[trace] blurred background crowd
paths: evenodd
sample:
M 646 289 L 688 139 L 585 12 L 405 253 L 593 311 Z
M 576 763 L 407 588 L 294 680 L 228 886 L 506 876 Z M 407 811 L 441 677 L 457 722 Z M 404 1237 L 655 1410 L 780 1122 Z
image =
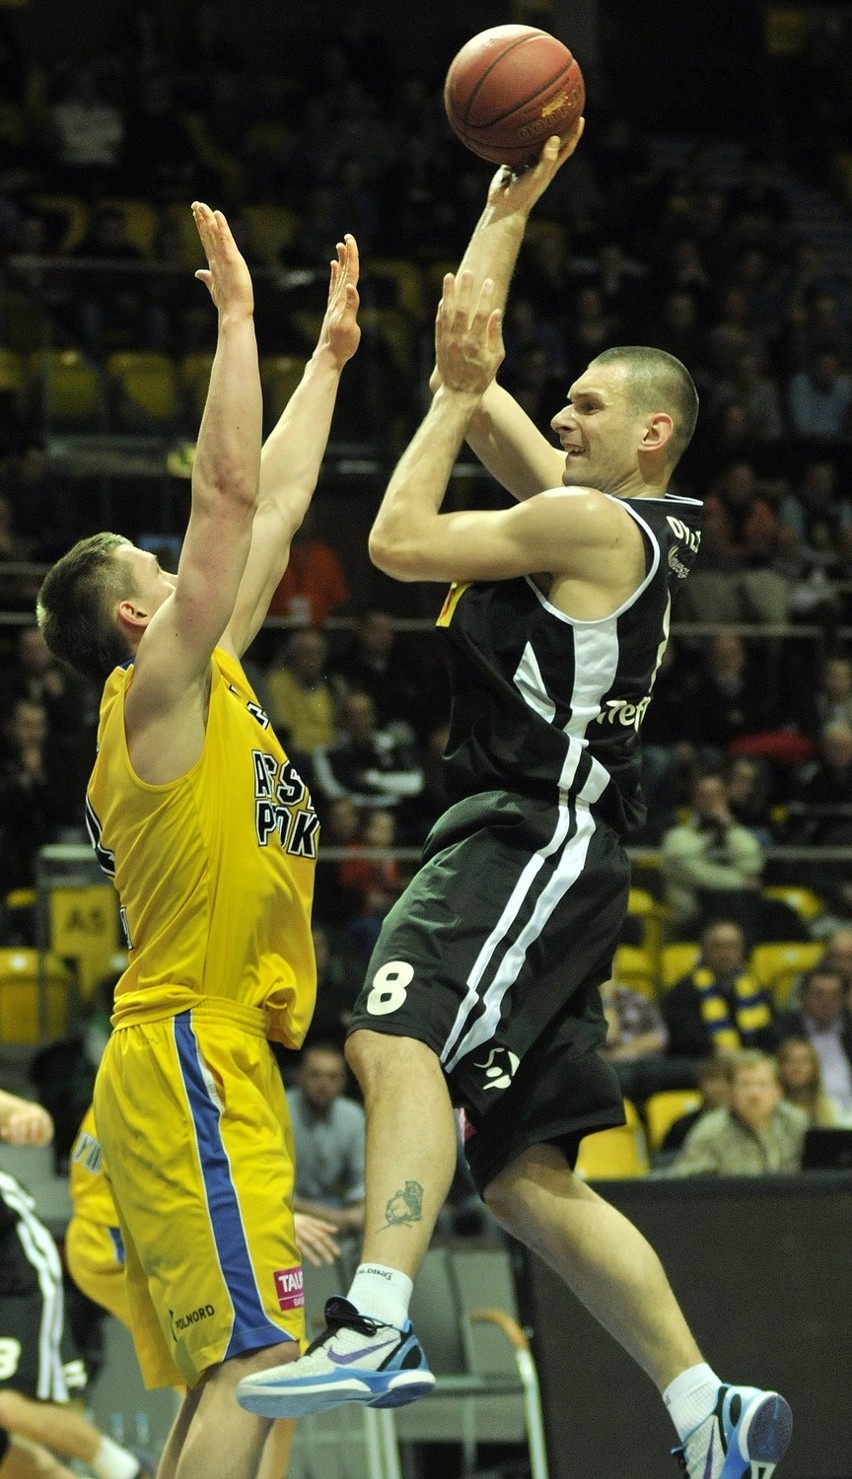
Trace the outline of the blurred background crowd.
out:
M 372 943 L 444 801 L 440 766 L 448 720 L 442 662 L 432 626 L 443 592 L 389 583 L 367 565 L 366 531 L 389 470 L 423 413 L 431 364 L 431 325 L 443 272 L 456 264 L 483 203 L 490 168 L 460 147 L 444 119 L 441 82 L 452 54 L 475 29 L 510 19 L 535 22 L 574 41 L 559 4 L 474 5 L 464 20 L 437 7 L 414 52 L 365 5 L 347 7 L 330 30 L 303 17 L 284 48 L 252 45 L 221 6 L 140 4 L 103 15 L 102 43 L 57 57 L 24 8 L 0 8 L 0 882 L 2 945 L 33 945 L 37 852 L 47 843 L 82 840 L 80 798 L 94 751 L 98 695 L 51 660 L 31 619 L 42 568 L 79 536 L 110 525 L 175 560 L 216 329 L 205 293 L 192 279 L 200 255 L 188 203 L 197 196 L 225 209 L 254 273 L 267 424 L 280 414 L 313 342 L 336 240 L 350 230 L 361 246 L 364 343 L 344 378 L 323 480 L 248 666 L 262 704 L 310 783 L 324 828 L 314 928 L 322 983 L 313 1041 L 338 1048 Z M 742 39 L 721 87 L 674 57 L 658 89 L 653 34 L 640 69 L 624 61 L 637 23 L 628 5 L 601 10 L 595 50 L 581 55 L 588 91 L 586 138 L 531 222 L 511 292 L 502 379 L 545 434 L 573 379 L 599 350 L 620 342 L 657 344 L 686 362 L 702 395 L 699 433 L 677 472 L 676 491 L 705 501 L 704 535 L 697 568 L 673 613 L 673 634 L 643 726 L 648 822 L 635 844 L 635 886 L 613 992 L 648 1044 L 640 1053 L 611 1038 L 629 1092 L 641 1106 L 653 1091 L 696 1088 L 699 1065 L 717 1049 L 775 1051 L 785 1035 L 811 1041 L 807 977 L 852 918 L 852 15 L 844 4 L 732 7 Z M 839 1118 L 849 1115 L 849 973 L 845 966 L 825 1067 Z M 448 499 L 488 507 L 502 495 L 465 453 Z M 690 980 L 698 1027 L 723 1022 L 730 1039 L 699 1033 L 684 1052 L 673 983 Z M 718 973 L 708 928 L 736 937 L 736 960 Z M 697 6 L 695 53 L 710 22 Z

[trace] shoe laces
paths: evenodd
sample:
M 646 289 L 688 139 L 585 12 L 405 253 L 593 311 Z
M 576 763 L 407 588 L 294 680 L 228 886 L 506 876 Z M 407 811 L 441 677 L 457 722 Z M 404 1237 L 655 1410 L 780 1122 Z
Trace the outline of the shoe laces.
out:
M 333 1297 L 326 1302 L 324 1313 L 326 1321 L 326 1329 L 309 1345 L 306 1355 L 321 1347 L 327 1339 L 342 1328 L 351 1329 L 366 1337 L 374 1336 L 383 1326 L 383 1322 L 361 1314 L 349 1301 L 341 1297 Z

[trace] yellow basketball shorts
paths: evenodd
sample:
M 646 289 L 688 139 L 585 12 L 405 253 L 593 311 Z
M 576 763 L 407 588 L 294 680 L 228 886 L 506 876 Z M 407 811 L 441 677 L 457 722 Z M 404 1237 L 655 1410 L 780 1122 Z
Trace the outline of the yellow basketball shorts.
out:
M 106 1226 L 93 1221 L 75 1212 L 66 1231 L 64 1245 L 66 1262 L 71 1276 L 78 1288 L 92 1300 L 113 1315 L 126 1326 L 130 1326 L 129 1307 L 125 1281 L 125 1256 L 123 1242 L 119 1228 Z
M 146 1386 L 196 1384 L 207 1368 L 247 1351 L 304 1338 L 304 1299 L 301 1264 L 295 1243 L 292 1209 L 294 1166 L 293 1136 L 279 1070 L 266 1037 L 263 1012 L 211 997 L 196 1008 L 174 1016 L 117 1027 L 108 1043 L 95 1086 L 94 1109 L 106 1172 L 116 1204 L 126 1257 L 126 1280 L 131 1329 Z

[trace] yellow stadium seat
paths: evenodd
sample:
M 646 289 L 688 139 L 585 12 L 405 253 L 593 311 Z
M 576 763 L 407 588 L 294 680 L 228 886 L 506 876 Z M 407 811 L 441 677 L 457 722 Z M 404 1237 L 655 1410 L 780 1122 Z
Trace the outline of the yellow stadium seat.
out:
M 805 887 L 789 886 L 767 886 L 762 891 L 767 897 L 778 899 L 784 902 L 797 913 L 804 922 L 808 923 L 824 912 L 825 906 L 823 899 L 811 889 Z
M 20 408 L 23 404 L 25 393 L 25 375 L 23 362 L 19 354 L 13 350 L 3 347 L 0 351 L 0 394 L 6 395 Z
M 399 258 L 378 258 L 371 259 L 367 273 L 367 282 L 374 278 L 385 278 L 392 281 L 395 289 L 395 306 L 402 308 L 417 321 L 424 315 L 424 286 L 422 272 L 416 264 Z
M 158 209 L 149 201 L 143 198 L 110 196 L 98 200 L 98 210 L 112 210 L 120 212 L 124 219 L 128 239 L 146 256 L 150 256 L 160 225 L 160 217 Z
M 750 968 L 764 990 L 770 994 L 777 1010 L 783 1008 L 792 986 L 799 975 L 813 968 L 822 957 L 825 947 L 823 942 L 794 942 L 765 943 L 755 946 L 750 957 Z
M 306 363 L 306 359 L 295 356 L 262 356 L 260 363 L 260 372 L 264 403 L 264 417 L 268 424 L 273 424 L 277 421 L 302 378 Z
M 61 223 L 61 232 L 57 247 L 60 253 L 67 253 L 73 251 L 85 237 L 89 227 L 89 209 L 84 199 L 68 194 L 48 192 L 35 194 L 28 197 L 27 203 L 40 213 L 50 217 L 58 217 Z
M 154 423 L 163 430 L 172 429 L 178 408 L 177 372 L 169 356 L 153 351 L 140 350 L 112 352 L 107 359 L 107 367 L 117 404 L 117 418 L 120 423 L 138 428 L 141 421 Z
M 0 948 L 0 1042 L 11 1044 L 35 1044 L 43 1040 L 61 1037 L 68 1031 L 73 981 L 68 966 L 58 955 L 49 953 L 40 954 L 35 948 Z M 44 1018 L 42 1022 L 42 990 Z
M 661 951 L 660 964 L 660 983 L 663 990 L 667 990 L 683 976 L 693 969 L 700 955 L 700 945 L 696 942 L 678 942 L 664 946 Z
M 649 1150 L 653 1156 L 660 1148 L 669 1129 L 682 1116 L 701 1106 L 701 1094 L 695 1090 L 663 1090 L 651 1095 L 644 1103 L 644 1114 L 647 1131 Z
M 41 410 L 48 425 L 82 430 L 101 431 L 106 427 L 106 407 L 101 379 L 93 364 L 76 349 L 36 350 L 27 357 L 27 378 L 30 396 L 37 408 Z
M 180 389 L 186 408 L 190 412 L 195 426 L 199 423 L 206 401 L 214 354 L 207 351 L 193 351 L 184 355 L 179 363 L 178 369 Z
M 633 887 L 629 891 L 628 914 L 640 921 L 642 930 L 642 945 L 652 956 L 656 964 L 659 962 L 659 956 L 662 946 L 663 928 L 670 912 L 666 905 L 654 897 L 648 889 Z
M 295 212 L 284 207 L 271 205 L 245 205 L 241 212 L 250 227 L 252 244 L 269 267 L 280 267 L 282 263 L 281 253 L 293 242 L 299 220 Z
M 613 977 L 615 981 L 641 993 L 653 1000 L 657 994 L 657 977 L 654 961 L 650 953 L 643 948 L 626 945 L 620 945 L 616 951 L 613 964 Z
M 644 1129 L 635 1106 L 629 1100 L 625 1100 L 626 1124 L 587 1135 L 581 1143 L 576 1168 L 577 1174 L 586 1180 L 626 1179 L 647 1175 L 650 1165 L 647 1142 Z
M 111 971 L 119 943 L 119 917 L 118 896 L 110 882 L 72 886 L 56 886 L 51 889 L 49 904 L 50 938 L 54 953 L 74 962 L 78 990 L 83 1001 L 90 1000 L 99 982 Z

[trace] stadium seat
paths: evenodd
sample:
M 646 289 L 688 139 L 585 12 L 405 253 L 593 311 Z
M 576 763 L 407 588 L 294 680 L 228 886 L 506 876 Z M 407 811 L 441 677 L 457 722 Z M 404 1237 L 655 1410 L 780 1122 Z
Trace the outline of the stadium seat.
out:
M 124 219 L 128 239 L 146 256 L 150 256 L 160 225 L 160 217 L 158 209 L 148 200 L 142 198 L 130 197 L 108 196 L 98 201 L 98 210 L 114 210 L 120 212 Z
M 393 284 L 394 294 L 393 303 L 388 305 L 401 308 L 417 322 L 422 318 L 424 310 L 424 288 L 422 272 L 416 264 L 403 259 L 378 257 L 370 260 L 366 276 L 363 297 L 369 298 L 369 283 L 374 279 L 388 279 Z
M 264 406 L 264 421 L 267 426 L 274 426 L 301 380 L 307 360 L 296 356 L 263 356 L 260 361 L 260 372 Z
M 662 947 L 660 958 L 660 985 L 663 990 L 667 990 L 692 969 L 699 958 L 700 948 L 698 942 L 677 942 Z
M 107 359 L 107 368 L 113 391 L 117 424 L 124 429 L 170 431 L 174 426 L 179 404 L 176 368 L 170 358 L 155 351 L 137 350 L 124 350 L 111 353 Z
M 298 218 L 295 212 L 282 206 L 268 205 L 245 205 L 241 212 L 250 227 L 252 244 L 270 268 L 282 266 L 281 252 L 292 243 L 298 224 Z
M 82 198 L 69 194 L 48 192 L 31 195 L 26 202 L 41 214 L 58 222 L 59 232 L 56 248 L 62 255 L 72 252 L 86 236 L 89 226 L 89 208 Z
M 638 887 L 630 887 L 628 903 L 628 915 L 639 920 L 642 931 L 642 944 L 657 965 L 662 945 L 662 937 L 664 924 L 670 914 L 667 906 L 654 897 L 649 890 Z
M 48 426 L 79 431 L 101 432 L 106 426 L 106 404 L 101 378 L 93 364 L 76 349 L 36 350 L 27 359 L 28 394 L 35 410 L 42 412 Z
M 750 968 L 764 990 L 770 994 L 776 1009 L 783 1009 L 792 986 L 799 975 L 813 968 L 821 958 L 825 950 L 824 942 L 794 942 L 765 943 L 755 946 L 750 957 Z
M 680 1117 L 701 1106 L 701 1095 L 695 1090 L 663 1090 L 651 1095 L 644 1103 L 644 1114 L 647 1132 L 649 1150 L 652 1156 L 658 1152 L 669 1129 Z
M 645 1131 L 635 1106 L 628 1100 L 624 1100 L 627 1123 L 588 1135 L 581 1142 L 576 1168 L 577 1174 L 586 1180 L 626 1179 L 647 1175 L 650 1163 Z
M 620 945 L 616 951 L 613 963 L 613 977 L 615 981 L 643 994 L 653 1000 L 657 995 L 657 974 L 654 960 L 649 951 L 643 948 L 626 945 Z
M 7 1044 L 32 1044 L 63 1036 L 68 1029 L 73 983 L 71 972 L 62 958 L 55 954 L 38 952 L 35 948 L 0 948 L 0 1042 Z
M 825 911 L 825 905 L 823 899 L 811 889 L 804 887 L 779 885 L 765 887 L 762 892 L 769 898 L 779 899 L 793 909 L 806 924 L 818 917 Z

